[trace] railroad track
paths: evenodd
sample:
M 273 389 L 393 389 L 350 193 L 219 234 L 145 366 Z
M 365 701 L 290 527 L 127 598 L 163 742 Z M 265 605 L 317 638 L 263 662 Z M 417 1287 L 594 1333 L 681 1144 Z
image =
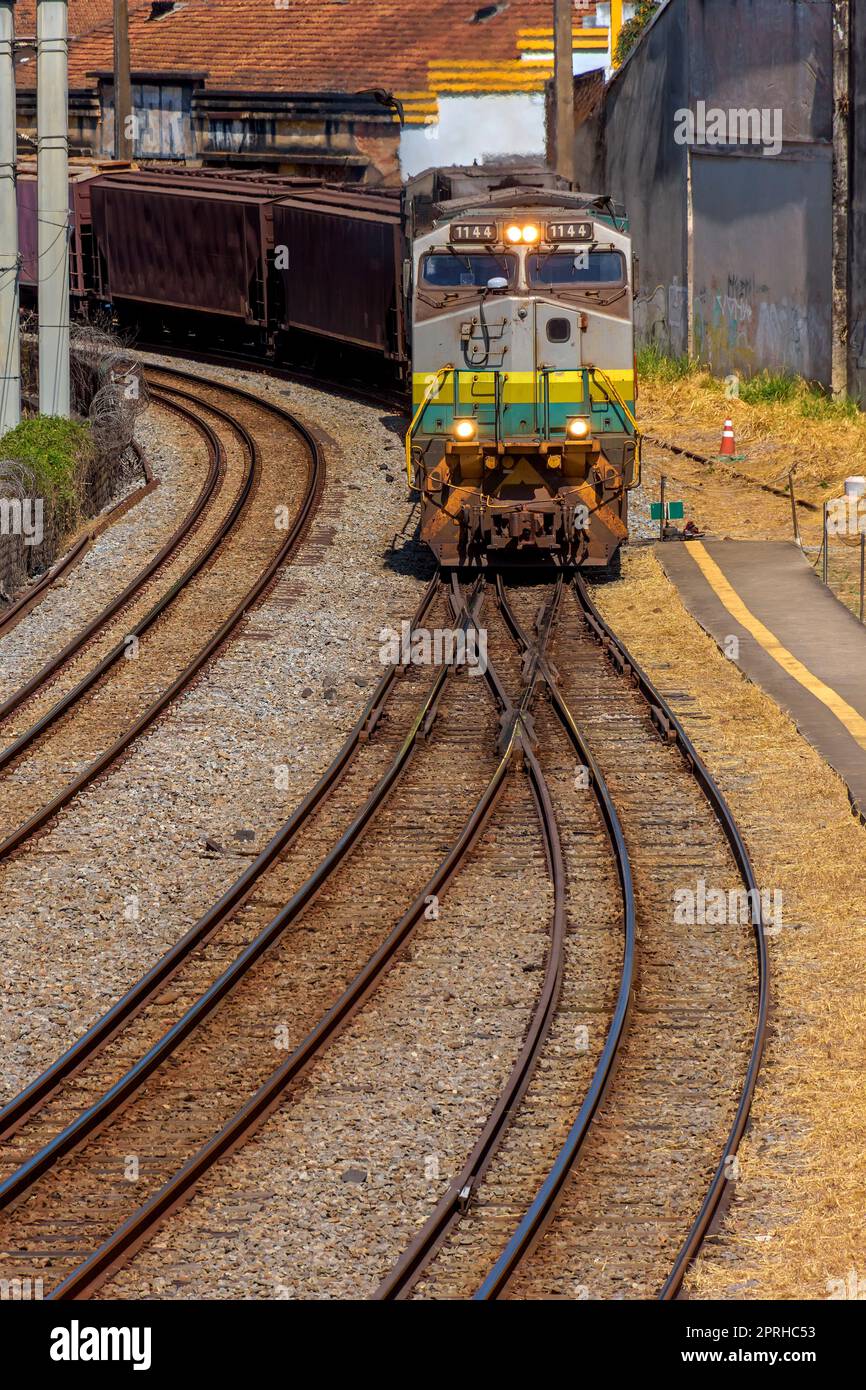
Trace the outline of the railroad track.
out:
M 677 720 L 599 616 L 582 581 L 577 582 L 574 602 L 562 610 L 554 643 L 540 646 L 526 635 L 500 587 L 501 614 L 544 680 L 551 703 L 539 715 L 537 767 L 548 793 L 539 799 L 558 907 L 567 917 L 573 950 L 547 956 L 547 979 L 523 1048 L 535 1047 L 531 1081 L 517 1067 L 499 1098 L 473 1157 L 375 1292 L 378 1299 L 409 1297 L 673 1297 L 735 1178 L 736 1151 L 745 1126 L 763 1046 L 768 999 L 766 946 L 757 889 L 747 854 L 722 798 Z M 673 922 L 674 893 L 700 883 L 750 893 L 748 918 L 723 928 Z M 614 860 L 619 910 L 600 909 L 604 839 Z M 484 1137 L 505 1113 L 511 1126 L 496 1137 L 499 1152 L 483 1151 Z M 572 780 L 575 765 L 587 774 L 582 800 Z M 562 742 L 571 743 L 572 768 Z M 574 1048 L 575 1026 L 583 1046 Z
M 479 740 L 476 683 L 410 668 L 402 677 L 389 669 L 346 745 L 313 792 L 236 885 L 150 973 L 60 1061 L 0 1113 L 0 1247 L 0 1266 L 14 1279 L 23 1259 L 32 1278 L 58 1277 L 56 1297 L 80 1297 L 93 1291 L 152 1231 L 214 1161 L 246 1136 L 373 989 L 484 821 L 477 801 L 496 766 L 497 710 L 490 700 Z M 449 617 L 442 585 L 430 588 L 416 620 Z M 413 833 L 429 812 L 431 790 L 438 782 L 440 829 L 420 839 Z M 446 808 L 466 812 L 467 828 L 455 846 Z M 366 914 L 358 912 L 358 874 L 365 883 Z M 141 1156 L 135 1183 L 128 1178 L 129 1155 Z M 394 875 L 394 852 L 402 850 L 400 875 Z M 383 921 L 395 920 L 391 932 L 383 935 Z M 461 775 L 443 777 L 457 762 Z M 351 853 L 363 840 L 363 860 Z
M 134 1253 L 215 1161 L 247 1137 L 377 986 L 427 909 L 463 865 L 522 756 L 534 758 L 525 737 L 538 684 L 538 667 L 531 660 L 522 674 L 522 696 L 514 702 L 490 666 L 486 682 L 455 678 L 442 666 L 431 680 L 423 668 L 387 672 L 344 749 L 294 816 L 223 900 L 68 1054 L 0 1113 L 0 1269 L 3 1277 L 58 1278 L 50 1297 L 87 1297 Z M 451 586 L 450 613 L 441 613 L 444 587 L 433 583 L 414 622 L 447 617 L 464 627 L 474 622 L 479 595 Z M 536 1027 L 541 1030 L 553 995 L 555 971 L 548 971 Z M 541 620 L 546 641 L 561 592 L 559 585 Z M 563 918 L 559 901 L 552 925 L 559 955 Z M 289 1057 L 275 1068 L 275 1039 Z M 487 1148 L 507 1118 L 504 1112 L 492 1127 Z M 135 1182 L 129 1182 L 129 1160 L 135 1159 Z
M 264 375 L 320 389 L 332 394 L 406 415 L 411 414 L 411 394 L 403 389 L 343 378 L 323 376 L 321 372 L 263 361 L 254 354 L 235 351 L 206 351 L 196 348 L 182 348 L 175 344 L 155 343 L 139 338 L 136 345 L 138 350 L 158 356 Z
M 766 1023 L 766 955 L 759 911 L 751 914 L 759 968 L 733 1004 L 714 1012 L 713 971 L 692 974 L 695 958 L 716 965 L 715 943 L 670 932 L 670 891 L 691 873 L 732 873 L 753 888 L 748 859 L 720 796 L 673 717 L 603 624 L 581 584 L 574 602 L 559 579 L 530 626 L 537 600 L 511 603 L 501 588 L 489 621 L 499 645 L 485 682 L 388 670 L 339 756 L 298 810 L 222 900 L 68 1053 L 0 1113 L 0 1277 L 54 1279 L 50 1298 L 88 1298 L 129 1260 L 218 1160 L 238 1147 L 308 1074 L 312 1063 L 377 988 L 437 896 L 460 874 L 498 804 L 513 815 L 521 783 L 530 789 L 552 884 L 548 940 L 539 988 L 511 1070 L 463 1167 L 377 1291 L 377 1297 L 528 1295 L 578 1287 L 593 1296 L 673 1295 L 722 1198 L 750 1104 Z M 675 1032 L 690 1027 L 694 1075 L 669 1076 L 658 1019 Z M 455 581 L 448 596 L 451 621 L 477 626 L 484 585 L 466 595 Z M 444 587 L 433 582 L 414 620 L 415 627 L 443 617 Z M 560 1067 L 564 1039 L 576 1025 L 592 1035 L 587 1047 Z M 700 1068 L 700 1037 L 718 1064 L 721 1035 L 726 1075 Z M 688 1135 L 689 1151 L 670 1180 L 671 1142 Z M 510 823 L 513 844 L 526 839 L 526 801 Z M 758 1011 L 750 1052 L 744 1038 L 744 1003 Z M 681 833 L 688 853 L 669 865 L 670 836 Z M 694 1124 L 695 1079 L 706 1086 L 701 1123 Z M 649 765 L 635 773 L 622 763 L 624 746 Z M 635 1241 L 640 1199 L 649 1212 Z M 697 1005 L 683 1006 L 682 989 L 695 990 Z M 576 797 L 575 767 L 589 773 Z M 483 720 L 477 708 L 482 684 L 488 696 Z M 634 1183 L 634 1195 L 622 1201 L 622 1181 Z
M 0 767 L 5 781 L 0 836 L 0 860 L 19 849 L 81 791 L 119 759 L 125 751 L 192 682 L 239 627 L 248 611 L 265 593 L 307 529 L 323 486 L 323 465 L 318 446 L 302 424 L 287 412 L 241 389 L 152 369 L 150 375 L 155 400 L 182 417 L 205 440 L 209 462 L 205 484 L 184 522 L 159 553 L 95 619 L 0 706 Z M 227 495 L 230 504 L 221 511 L 218 498 Z

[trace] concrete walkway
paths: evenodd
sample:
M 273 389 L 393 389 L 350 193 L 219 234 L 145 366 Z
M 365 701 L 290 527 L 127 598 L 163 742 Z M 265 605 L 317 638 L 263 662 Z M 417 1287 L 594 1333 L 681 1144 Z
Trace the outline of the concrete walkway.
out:
M 800 730 L 846 781 L 855 808 L 866 820 L 866 627 L 822 584 L 797 546 L 789 542 L 704 541 L 659 544 L 655 550 L 669 578 L 677 586 L 686 607 L 723 650 L 730 636 L 740 639 L 735 659 L 745 674 L 774 698 L 791 715 Z

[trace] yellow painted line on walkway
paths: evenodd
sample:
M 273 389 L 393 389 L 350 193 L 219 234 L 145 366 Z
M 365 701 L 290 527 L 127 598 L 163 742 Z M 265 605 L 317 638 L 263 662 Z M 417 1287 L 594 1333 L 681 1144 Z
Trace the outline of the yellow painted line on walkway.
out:
M 686 542 L 686 547 L 723 605 L 739 624 L 746 629 L 781 668 L 829 709 L 860 746 L 866 750 L 866 719 L 834 690 L 823 682 L 795 657 L 779 640 L 748 608 L 700 541 Z

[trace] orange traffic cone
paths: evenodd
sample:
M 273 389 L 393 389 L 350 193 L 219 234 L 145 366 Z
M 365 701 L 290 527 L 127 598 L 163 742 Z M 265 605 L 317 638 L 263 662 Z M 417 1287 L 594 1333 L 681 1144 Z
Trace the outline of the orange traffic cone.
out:
M 726 419 L 724 423 L 721 445 L 720 450 L 720 455 L 735 456 L 735 441 L 733 423 L 731 419 Z

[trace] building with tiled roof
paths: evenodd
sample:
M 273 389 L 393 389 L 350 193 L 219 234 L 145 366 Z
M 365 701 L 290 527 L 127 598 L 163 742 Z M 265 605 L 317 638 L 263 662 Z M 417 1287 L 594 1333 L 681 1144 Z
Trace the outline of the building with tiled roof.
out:
M 471 162 L 495 156 L 543 156 L 545 88 L 553 72 L 552 0 L 427 0 L 423 6 L 408 6 L 404 0 L 130 0 L 130 42 L 138 157 L 232 162 L 360 177 L 394 178 L 400 168 L 405 176 L 435 163 Z M 75 152 L 104 156 L 113 153 L 113 45 L 112 0 L 70 0 L 70 131 Z M 575 4 L 575 72 L 606 66 L 609 31 L 596 22 L 595 5 L 579 0 Z M 35 62 L 18 62 L 19 104 L 26 127 L 34 106 Z M 15 17 L 19 34 L 33 33 L 35 0 L 19 0 Z M 396 98 L 392 107 L 369 94 L 378 88 Z
M 113 0 L 68 0 L 68 27 L 70 36 L 81 36 L 101 23 L 112 23 L 113 11 Z M 36 0 L 17 0 L 15 11 L 16 32 L 22 37 L 33 37 L 36 31 Z

